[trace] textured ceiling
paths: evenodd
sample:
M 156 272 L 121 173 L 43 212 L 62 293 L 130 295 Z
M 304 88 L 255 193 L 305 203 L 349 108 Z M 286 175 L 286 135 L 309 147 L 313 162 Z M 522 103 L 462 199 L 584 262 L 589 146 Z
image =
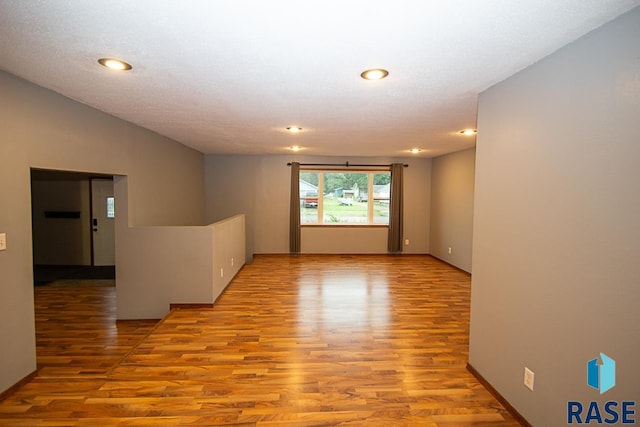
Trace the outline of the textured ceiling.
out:
M 0 0 L 0 69 L 181 142 L 204 153 L 247 154 L 286 153 L 291 144 L 304 146 L 303 154 L 350 156 L 398 156 L 415 146 L 424 150 L 419 156 L 430 157 L 474 146 L 475 138 L 458 135 L 459 129 L 475 127 L 477 94 L 639 4 L 640 0 L 465 0 L 366 1 L 234 0 L 224 1 L 164 0 Z M 133 71 L 118 74 L 97 64 L 100 57 L 120 57 L 133 65 Z M 390 70 L 388 79 L 368 82 L 358 77 L 363 70 L 377 66 Z M 294 124 L 305 130 L 293 136 L 284 129 Z

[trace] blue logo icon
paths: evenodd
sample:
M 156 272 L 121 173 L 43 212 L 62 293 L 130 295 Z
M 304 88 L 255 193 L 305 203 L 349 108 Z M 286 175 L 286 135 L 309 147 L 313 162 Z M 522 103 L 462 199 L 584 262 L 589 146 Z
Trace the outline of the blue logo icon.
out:
M 615 386 L 615 373 L 616 365 L 614 360 L 603 353 L 600 353 L 600 359 L 596 358 L 589 361 L 587 365 L 587 382 L 590 387 L 599 390 L 600 394 L 603 394 Z

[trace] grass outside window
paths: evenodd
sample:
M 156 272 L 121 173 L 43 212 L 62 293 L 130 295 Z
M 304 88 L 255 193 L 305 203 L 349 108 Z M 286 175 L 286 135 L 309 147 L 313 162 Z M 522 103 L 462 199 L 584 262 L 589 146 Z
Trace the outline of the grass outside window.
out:
M 390 171 L 362 171 L 345 173 L 341 171 L 301 171 L 300 178 L 300 203 L 301 225 L 389 225 Z

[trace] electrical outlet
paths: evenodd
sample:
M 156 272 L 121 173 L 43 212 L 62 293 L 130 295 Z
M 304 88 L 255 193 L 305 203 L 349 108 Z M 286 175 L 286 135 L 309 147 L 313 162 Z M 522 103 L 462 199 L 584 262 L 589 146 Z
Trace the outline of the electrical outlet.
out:
M 234 259 L 232 256 L 231 261 L 231 265 L 233 268 L 234 264 Z
M 452 252 L 452 248 L 450 247 L 448 247 L 448 254 L 451 254 Z
M 6 233 L 0 233 L 0 250 L 6 250 L 7 248 L 6 237 Z
M 410 240 L 409 239 L 405 239 L 405 245 L 409 245 L 410 244 Z
M 223 278 L 224 276 L 224 271 L 222 267 L 220 270 L 220 277 Z
M 525 367 L 524 370 L 524 385 L 532 391 L 534 390 L 534 372 L 529 369 L 529 368 Z

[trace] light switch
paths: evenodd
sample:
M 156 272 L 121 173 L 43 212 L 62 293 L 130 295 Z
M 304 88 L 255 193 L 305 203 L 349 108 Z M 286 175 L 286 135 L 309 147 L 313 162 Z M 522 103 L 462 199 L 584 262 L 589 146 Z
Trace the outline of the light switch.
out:
M 524 385 L 532 391 L 534 390 L 534 372 L 532 371 L 527 367 L 525 367 L 524 370 Z
M 7 246 L 6 241 L 6 233 L 0 233 L 0 250 L 6 250 Z

